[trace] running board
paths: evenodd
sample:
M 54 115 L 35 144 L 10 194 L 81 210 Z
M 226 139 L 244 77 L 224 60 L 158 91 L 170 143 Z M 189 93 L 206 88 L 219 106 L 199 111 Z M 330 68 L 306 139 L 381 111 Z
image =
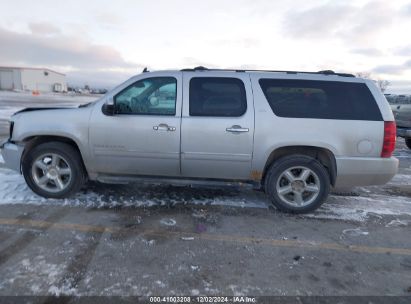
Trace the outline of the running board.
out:
M 249 181 L 224 180 L 210 179 L 191 179 L 181 178 L 163 177 L 141 176 L 125 176 L 103 175 L 99 175 L 96 180 L 103 183 L 112 184 L 125 184 L 132 183 L 155 184 L 167 184 L 181 186 L 186 186 L 190 185 L 208 187 L 244 187 L 257 189 L 261 188 L 260 184 L 255 182 Z

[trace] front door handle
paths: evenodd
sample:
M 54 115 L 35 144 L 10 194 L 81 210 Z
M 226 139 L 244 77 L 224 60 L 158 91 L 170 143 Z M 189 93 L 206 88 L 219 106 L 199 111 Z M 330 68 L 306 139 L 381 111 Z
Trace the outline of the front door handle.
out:
M 157 126 L 153 126 L 153 130 L 160 131 L 174 131 L 177 129 L 174 127 L 169 126 L 166 124 L 160 124 Z
M 232 127 L 226 128 L 227 133 L 228 132 L 235 133 L 240 133 L 249 132 L 249 128 L 242 128 L 241 126 L 237 125 L 233 125 Z

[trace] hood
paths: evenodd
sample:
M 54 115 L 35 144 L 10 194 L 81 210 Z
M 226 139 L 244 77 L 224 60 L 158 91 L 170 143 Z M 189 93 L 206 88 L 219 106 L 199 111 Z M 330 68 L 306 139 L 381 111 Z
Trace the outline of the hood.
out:
M 25 108 L 14 113 L 12 114 L 14 115 L 26 112 L 38 111 L 47 110 L 59 110 L 81 108 L 89 106 L 92 103 L 90 102 L 91 103 L 82 104 L 76 107 L 64 106 L 66 107 L 33 107 Z
M 73 108 L 65 107 L 28 107 L 30 108 L 25 108 L 14 113 L 13 115 L 14 115 L 25 112 L 29 112 L 42 110 L 46 110 L 63 109 L 71 109 Z

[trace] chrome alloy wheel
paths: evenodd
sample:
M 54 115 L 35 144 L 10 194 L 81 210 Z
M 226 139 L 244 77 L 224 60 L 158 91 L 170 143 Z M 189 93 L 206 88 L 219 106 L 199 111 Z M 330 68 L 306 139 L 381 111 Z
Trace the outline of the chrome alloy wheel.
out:
M 288 169 L 281 173 L 277 181 L 276 190 L 279 197 L 284 203 L 297 207 L 303 207 L 312 203 L 319 195 L 321 185 L 318 175 L 312 170 L 303 166 L 296 166 Z
M 31 171 L 33 180 L 37 186 L 46 191 L 55 193 L 60 192 L 67 188 L 70 183 L 72 176 L 72 170 L 69 165 L 67 161 L 60 155 L 55 153 L 48 153 L 40 156 L 33 162 Z

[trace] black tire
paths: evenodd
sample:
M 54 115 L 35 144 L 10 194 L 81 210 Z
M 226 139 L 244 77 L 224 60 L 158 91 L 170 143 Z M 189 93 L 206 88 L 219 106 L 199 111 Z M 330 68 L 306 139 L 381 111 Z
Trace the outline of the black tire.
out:
M 86 181 L 86 172 L 83 166 L 81 157 L 79 153 L 75 148 L 68 144 L 60 142 L 47 142 L 35 146 L 30 150 L 25 153 L 22 163 L 22 171 L 26 182 L 33 192 L 45 198 L 57 198 L 57 199 L 69 197 L 79 191 Z M 70 177 L 63 190 L 52 192 L 45 190 L 36 184 L 32 170 L 33 164 L 36 159 L 41 156 L 49 153 L 61 156 L 67 164 L 69 169 L 71 169 Z
M 265 191 L 268 195 L 276 208 L 282 211 L 292 213 L 305 213 L 310 212 L 318 208 L 326 199 L 330 190 L 330 178 L 327 169 L 315 159 L 311 157 L 303 155 L 289 155 L 281 158 L 275 161 L 269 169 L 265 179 Z M 297 206 L 290 203 L 287 203 L 280 196 L 277 190 L 277 185 L 281 186 L 281 183 L 288 183 L 288 179 L 282 174 L 289 169 L 297 167 L 296 169 L 292 169 L 293 175 L 296 174 L 302 173 L 302 169 L 298 169 L 299 166 L 310 169 L 311 172 L 308 178 L 308 184 L 312 181 L 318 190 L 316 194 L 309 191 L 301 190 L 304 192 L 300 195 L 308 197 L 307 202 L 309 202 L 307 205 Z M 287 193 L 289 199 L 294 199 L 294 191 Z M 292 185 L 296 187 L 299 185 L 307 185 L 306 182 L 297 181 L 301 184 Z M 290 181 L 288 186 L 291 187 L 292 183 Z
M 410 149 L 411 149 L 411 138 L 406 138 L 405 141 L 406 146 Z

